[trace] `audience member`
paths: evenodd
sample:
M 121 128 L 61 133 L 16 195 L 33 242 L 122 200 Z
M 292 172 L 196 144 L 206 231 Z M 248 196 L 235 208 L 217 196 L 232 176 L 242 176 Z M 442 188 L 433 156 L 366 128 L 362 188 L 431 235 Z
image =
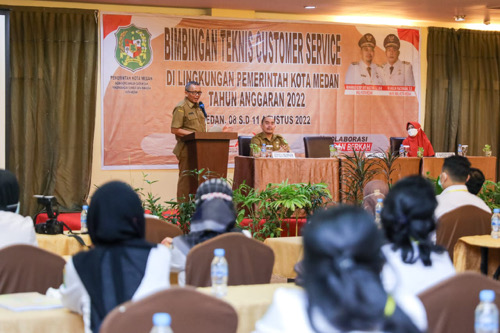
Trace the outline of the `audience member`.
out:
M 469 178 L 466 183 L 467 188 L 469 192 L 475 195 L 478 195 L 481 190 L 483 185 L 485 181 L 485 177 L 483 173 L 480 169 L 474 168 L 470 168 Z
M 66 263 L 64 283 L 60 288 L 64 306 L 83 315 L 85 332 L 98 332 L 103 319 L 114 307 L 126 301 L 140 299 L 162 289 L 168 288 L 170 284 L 169 277 L 170 251 L 162 245 L 155 245 L 145 241 L 145 223 L 144 212 L 139 197 L 129 185 L 115 180 L 102 186 L 94 194 L 88 212 L 88 231 L 95 248 L 85 252 L 80 252 Z
M 271 145 L 273 151 L 290 151 L 289 147 L 285 139 L 279 134 L 274 134 L 276 126 L 274 117 L 270 116 L 264 116 L 261 121 L 261 127 L 262 131 L 254 136 L 251 140 L 251 144 L 256 144 L 260 149 L 264 143 L 267 147 L 267 145 Z M 251 150 L 251 151 L 253 155 L 253 150 Z
M 445 159 L 440 177 L 441 184 L 444 190 L 441 194 L 437 196 L 438 206 L 435 211 L 435 215 L 437 219 L 446 213 L 451 211 L 459 207 L 467 205 L 472 205 L 491 213 L 491 210 L 482 199 L 477 196 L 470 193 L 465 184 L 469 177 L 470 169 L 470 162 L 466 157 L 460 156 L 452 156 Z
M 0 248 L 16 244 L 25 244 L 37 246 L 38 245 L 34 229 L 34 225 L 32 219 L 29 217 L 25 217 L 19 214 L 19 201 L 20 191 L 18 182 L 15 175 L 9 171 L 0 169 L 0 225 L 1 229 L 0 236 Z
M 185 277 L 184 273 L 187 254 L 194 246 L 205 241 L 227 232 L 241 232 L 241 229 L 235 227 L 236 223 L 236 213 L 233 202 L 233 192 L 230 186 L 223 179 L 210 179 L 200 185 L 196 193 L 196 208 L 191 221 L 189 234 L 175 237 L 174 239 L 167 238 L 162 242 L 167 246 L 171 245 L 172 249 L 171 271 L 179 272 L 178 279 L 179 285 L 184 285 L 185 281 Z
M 402 144 L 409 146 L 408 157 L 417 157 L 419 148 L 424 148 L 423 155 L 424 157 L 433 156 L 435 155 L 432 145 L 424 132 L 421 128 L 421 125 L 417 122 L 408 122 L 407 125 L 408 137 L 404 140 Z
M 414 296 L 404 296 L 400 294 L 396 300 L 384 290 L 380 276 L 385 261 L 380 249 L 384 238 L 369 214 L 360 207 L 350 206 L 338 206 L 329 210 L 318 212 L 313 216 L 304 233 L 304 289 L 296 289 L 286 288 L 277 290 L 274 296 L 273 302 L 264 317 L 257 322 L 255 332 L 352 332 L 414 332 L 425 331 L 427 327 L 425 310 L 419 300 Z
M 372 180 L 366 184 L 363 190 L 363 208 L 372 214 L 372 216 L 375 216 L 375 207 L 379 198 L 384 199 L 389 191 L 388 185 L 385 181 L 379 180 Z
M 437 283 L 454 275 L 455 269 L 445 249 L 432 243 L 431 236 L 436 228 L 434 213 L 437 203 L 433 187 L 429 181 L 420 176 L 412 176 L 403 179 L 396 183 L 385 199 L 381 217 L 386 236 L 390 243 L 383 246 L 382 250 L 387 260 L 382 273 L 382 278 L 387 289 L 396 294 L 402 291 L 416 295 Z

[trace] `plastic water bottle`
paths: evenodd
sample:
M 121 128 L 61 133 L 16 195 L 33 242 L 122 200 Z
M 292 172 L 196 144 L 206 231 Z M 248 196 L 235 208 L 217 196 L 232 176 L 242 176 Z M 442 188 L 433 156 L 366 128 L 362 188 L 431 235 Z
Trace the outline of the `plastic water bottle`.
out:
M 381 228 L 382 227 L 381 220 L 381 214 L 383 207 L 383 200 L 382 198 L 378 198 L 377 201 L 377 203 L 375 207 L 375 222 L 377 226 L 377 227 Z
M 228 271 L 228 264 L 224 256 L 225 254 L 225 250 L 220 248 L 213 251 L 215 256 L 211 264 L 212 293 L 217 297 L 224 297 L 227 293 Z
M 405 150 L 403 145 L 401 143 L 399 150 L 399 157 L 405 157 Z
M 492 238 L 500 238 L 500 209 L 496 208 L 495 207 L 491 220 L 491 234 Z
M 261 155 L 262 157 L 266 157 L 266 145 L 264 142 L 262 145 L 261 151 Z
M 480 301 L 479 305 L 475 308 L 475 333 L 498 333 L 499 321 L 499 315 L 497 306 L 493 302 L 495 298 L 495 292 L 492 290 L 482 290 L 479 295 Z
M 462 156 L 462 145 L 460 144 L 458 144 L 457 154 L 458 156 Z
M 336 149 L 334 145 L 332 144 L 330 145 L 329 146 L 329 154 L 330 158 L 332 158 L 336 157 Z
M 150 332 L 151 333 L 173 333 L 173 331 L 171 328 L 171 316 L 167 313 L 155 313 L 153 316 L 153 327 Z
M 88 206 L 83 204 L 80 218 L 81 226 L 80 230 L 83 234 L 83 232 L 88 232 L 87 224 L 87 220 Z

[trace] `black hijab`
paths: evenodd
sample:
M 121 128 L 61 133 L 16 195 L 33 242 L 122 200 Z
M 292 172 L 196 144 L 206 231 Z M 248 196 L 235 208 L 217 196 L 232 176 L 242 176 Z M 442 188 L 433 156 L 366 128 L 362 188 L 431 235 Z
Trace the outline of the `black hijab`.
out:
M 97 333 L 106 314 L 119 304 L 131 299 L 143 279 L 148 257 L 151 249 L 154 245 L 144 241 L 145 229 L 145 222 L 144 213 L 141 202 L 138 196 L 130 186 L 122 182 L 114 181 L 101 186 L 94 194 L 88 212 L 88 231 L 95 248 L 87 252 L 82 252 L 74 256 L 73 262 L 78 274 L 90 297 L 91 303 L 90 325 L 93 332 Z
M 11 172 L 7 170 L 0 169 L 0 210 L 5 211 L 16 212 L 18 204 L 20 192 L 18 182 L 15 175 Z
M 191 229 L 189 234 L 176 237 L 173 240 L 173 245 L 186 255 L 193 246 L 224 233 L 233 231 L 242 232 L 235 227 L 236 215 L 233 202 L 233 192 L 230 186 L 223 179 L 211 179 L 201 184 L 196 193 L 196 208 L 191 221 Z

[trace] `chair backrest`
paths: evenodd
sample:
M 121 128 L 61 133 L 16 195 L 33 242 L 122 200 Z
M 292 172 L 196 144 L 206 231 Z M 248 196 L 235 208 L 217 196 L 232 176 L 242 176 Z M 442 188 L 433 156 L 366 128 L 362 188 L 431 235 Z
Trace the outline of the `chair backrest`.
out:
M 183 233 L 180 228 L 173 224 L 162 220 L 150 217 L 146 217 L 145 239 L 150 242 L 155 243 L 160 243 L 165 237 L 169 237 L 174 238 L 174 237 L 182 235 Z
M 250 151 L 250 142 L 252 138 L 252 136 L 238 136 L 238 152 L 240 156 L 251 156 Z
M 235 309 L 228 303 L 188 287 L 184 288 L 175 287 L 170 289 L 164 290 L 134 302 L 127 302 L 118 306 L 106 316 L 101 326 L 100 333 L 126 333 L 149 332 L 152 327 L 152 317 L 155 312 L 166 312 L 170 314 L 172 319 L 171 329 L 177 333 L 203 332 L 208 333 L 233 333 L 237 331 L 238 318 Z
M 228 285 L 261 284 L 270 283 L 274 261 L 274 251 L 268 246 L 259 241 L 247 237 L 240 233 L 231 232 L 221 235 L 197 245 L 190 250 L 186 259 L 186 284 L 199 287 L 211 286 L 211 262 L 214 256 L 214 249 L 219 248 L 225 248 L 225 256 L 228 263 L 229 270 Z
M 305 154 L 305 158 L 322 158 L 330 156 L 329 146 L 334 143 L 333 137 L 329 136 L 306 136 L 302 139 L 304 140 Z
M 479 302 L 479 292 L 484 289 L 490 289 L 494 290 L 496 294 L 495 303 L 500 309 L 500 282 L 487 277 L 478 273 L 470 272 L 464 272 L 456 275 L 432 287 L 418 295 L 422 302 L 426 310 L 428 323 L 428 332 L 450 333 L 463 332 L 474 332 L 474 311 Z
M 399 149 L 405 138 L 406 137 L 390 137 L 390 149 L 391 153 L 398 155 L 399 155 Z
M 471 205 L 467 205 L 455 209 L 441 216 L 438 222 L 436 234 L 436 243 L 443 246 L 447 249 L 452 261 L 454 247 L 459 238 L 466 236 L 482 235 L 489 234 L 491 230 L 491 214 L 477 207 Z
M 24 292 L 34 292 L 45 293 L 49 287 L 57 288 L 63 283 L 63 272 L 65 264 L 65 260 L 60 256 L 31 245 L 11 245 L 0 250 L 0 294 Z

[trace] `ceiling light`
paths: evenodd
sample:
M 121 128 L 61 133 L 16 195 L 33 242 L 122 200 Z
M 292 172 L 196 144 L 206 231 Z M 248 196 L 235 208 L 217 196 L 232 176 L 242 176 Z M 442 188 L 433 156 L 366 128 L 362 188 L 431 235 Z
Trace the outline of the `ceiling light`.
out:
M 459 22 L 464 21 L 465 21 L 465 19 L 466 15 L 455 15 L 454 17 L 455 21 Z
M 316 6 L 312 5 L 307 5 L 303 7 L 306 9 L 316 9 Z

